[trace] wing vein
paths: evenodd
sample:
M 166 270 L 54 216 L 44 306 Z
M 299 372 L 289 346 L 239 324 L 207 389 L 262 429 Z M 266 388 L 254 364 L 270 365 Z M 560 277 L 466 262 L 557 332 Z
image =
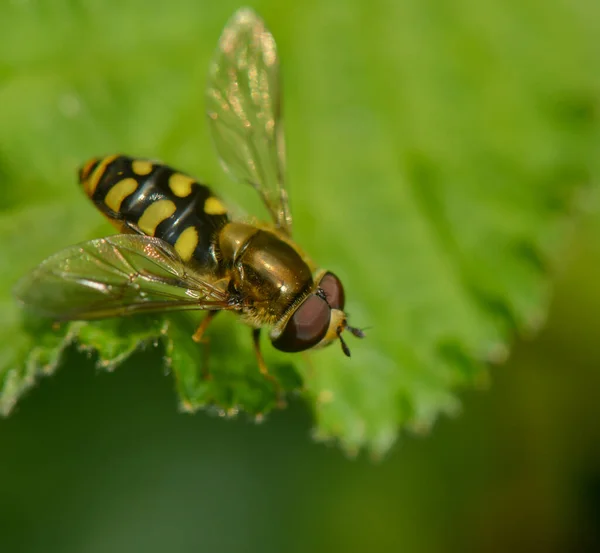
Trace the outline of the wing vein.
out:
M 278 58 L 274 39 L 261 18 L 248 8 L 242 8 L 233 16 L 224 29 L 210 68 L 206 97 L 208 114 L 213 141 L 226 171 L 239 181 L 250 184 L 259 194 L 276 226 L 287 235 L 291 235 L 292 225 L 285 183 L 284 138 L 281 125 L 281 107 Z

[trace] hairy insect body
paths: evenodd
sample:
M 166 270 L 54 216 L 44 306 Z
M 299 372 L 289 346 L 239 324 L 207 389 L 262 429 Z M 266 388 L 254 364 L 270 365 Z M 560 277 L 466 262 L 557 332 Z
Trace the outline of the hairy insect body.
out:
M 256 328 L 277 323 L 290 307 L 311 291 L 314 283 L 310 268 L 297 251 L 274 233 L 250 224 L 229 221 L 225 207 L 208 187 L 166 165 L 121 155 L 89 160 L 80 171 L 80 182 L 85 192 L 106 217 L 121 231 L 154 236 L 172 245 L 184 261 L 193 263 L 196 268 L 228 283 L 228 291 L 238 297 L 247 322 Z

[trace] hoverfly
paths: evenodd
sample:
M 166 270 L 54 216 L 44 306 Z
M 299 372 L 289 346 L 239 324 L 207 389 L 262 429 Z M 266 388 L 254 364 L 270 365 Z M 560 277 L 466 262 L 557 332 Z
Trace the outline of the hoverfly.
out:
M 208 311 L 192 338 L 200 343 L 210 322 L 221 311 L 235 311 L 252 330 L 254 347 L 260 371 L 271 379 L 259 346 L 261 328 L 269 328 L 273 347 L 285 352 L 297 352 L 327 345 L 338 339 L 346 356 L 351 354 L 341 334 L 346 329 L 359 338 L 365 337 L 362 331 L 348 325 L 344 310 L 345 294 L 340 280 L 331 272 L 318 269 L 292 239 L 292 225 L 284 179 L 284 138 L 281 122 L 278 62 L 275 41 L 260 17 L 247 7 L 235 13 L 224 29 L 210 67 L 206 97 L 208 119 L 212 137 L 224 168 L 236 179 L 254 186 L 271 216 L 272 223 L 253 224 L 229 219 L 227 209 L 208 187 L 189 176 L 157 162 L 118 155 L 89 160 L 81 169 L 78 177 L 85 193 L 118 230 L 119 234 L 72 246 L 46 259 L 17 285 L 16 295 L 26 307 L 55 320 L 88 320 L 169 310 L 204 310 Z

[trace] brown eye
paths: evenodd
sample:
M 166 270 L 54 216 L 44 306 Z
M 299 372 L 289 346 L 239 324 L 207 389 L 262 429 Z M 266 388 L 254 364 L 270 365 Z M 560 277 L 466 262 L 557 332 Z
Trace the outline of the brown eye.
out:
M 296 352 L 308 349 L 320 342 L 325 335 L 329 326 L 331 309 L 328 304 L 321 298 L 314 294 L 312 294 L 304 301 L 291 317 L 288 321 L 281 335 L 272 342 L 274 347 L 285 352 Z
M 345 297 L 343 285 L 339 279 L 332 273 L 330 271 L 324 275 L 319 284 L 319 286 L 325 293 L 327 301 L 331 308 L 343 310 L 345 303 Z

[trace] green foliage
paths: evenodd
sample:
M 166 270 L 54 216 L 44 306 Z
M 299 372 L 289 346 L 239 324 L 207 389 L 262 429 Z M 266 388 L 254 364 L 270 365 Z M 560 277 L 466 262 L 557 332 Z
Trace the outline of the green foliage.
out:
M 282 58 L 290 188 L 297 240 L 320 264 L 336 272 L 345 284 L 352 325 L 370 327 L 361 343 L 348 338 L 353 356 L 347 360 L 336 346 L 304 357 L 278 354 L 264 341 L 267 362 L 287 390 L 299 390 L 315 413 L 317 439 L 337 439 L 348 452 L 365 446 L 378 455 L 388 450 L 400 428 L 426 429 L 439 413 L 457 410 L 456 387 L 485 384 L 487 363 L 505 359 L 512 334 L 533 331 L 543 321 L 548 300 L 549 274 L 561 249 L 567 219 L 589 170 L 598 129 L 594 114 L 599 81 L 593 70 L 594 19 L 568 2 L 456 2 L 368 2 L 296 4 L 282 11 L 274 0 L 256 5 L 276 37 Z M 273 387 L 257 373 L 248 330 L 228 315 L 218 318 L 210 333 L 210 355 L 190 340 L 198 317 L 177 315 L 61 325 L 24 319 L 10 294 L 16 280 L 50 253 L 70 244 L 111 232 L 74 184 L 76 168 L 91 156 L 120 152 L 161 159 L 210 183 L 223 197 L 257 206 L 251 191 L 224 180 L 208 138 L 202 101 L 208 63 L 223 24 L 238 6 L 231 2 L 201 5 L 191 0 L 165 2 L 108 1 L 96 4 L 63 0 L 50 3 L 4 3 L 0 9 L 0 171 L 0 284 L 0 410 L 5 414 L 40 375 L 53 372 L 68 345 L 97 352 L 99 366 L 113 369 L 143 344 L 154 346 L 174 375 L 183 407 L 189 411 L 215 403 L 226 415 L 241 409 L 260 416 L 276 406 Z M 211 378 L 204 378 L 207 357 Z

